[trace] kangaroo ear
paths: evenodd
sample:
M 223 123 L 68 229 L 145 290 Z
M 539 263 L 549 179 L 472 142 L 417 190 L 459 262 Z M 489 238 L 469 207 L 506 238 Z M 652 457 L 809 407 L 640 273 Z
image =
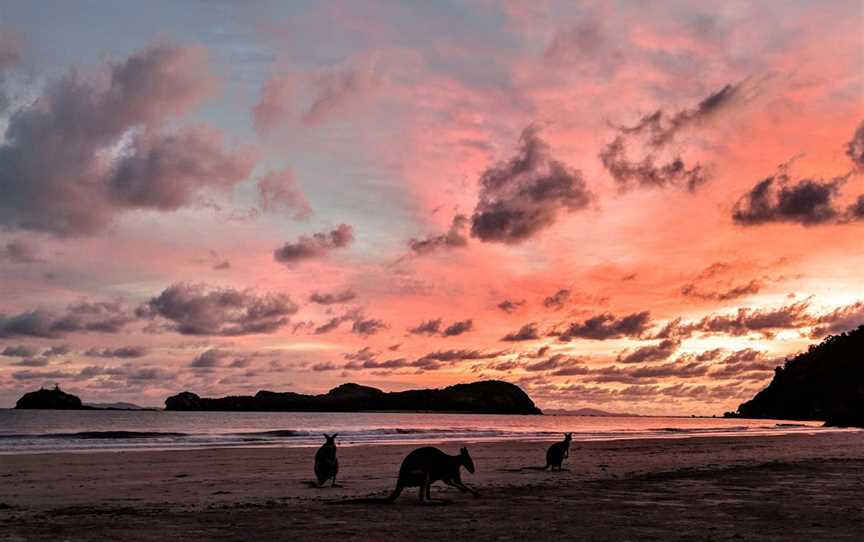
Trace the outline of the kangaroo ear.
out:
M 338 434 L 339 433 L 334 433 L 331 438 L 334 440 L 337 438 Z
M 326 440 L 329 440 L 330 438 L 326 433 L 322 433 L 322 434 Z

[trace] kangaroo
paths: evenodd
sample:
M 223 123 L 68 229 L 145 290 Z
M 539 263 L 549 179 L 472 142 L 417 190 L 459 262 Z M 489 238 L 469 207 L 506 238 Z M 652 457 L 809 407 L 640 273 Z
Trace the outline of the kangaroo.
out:
M 334 433 L 331 437 L 324 433 L 325 442 L 317 451 L 315 455 L 314 468 L 314 472 L 320 488 L 327 481 L 332 479 L 331 487 L 336 485 L 336 476 L 338 472 L 338 461 L 336 455 L 336 445 L 335 440 L 338 435 Z
M 463 492 L 471 492 L 476 498 L 480 495 L 477 491 L 468 487 L 461 481 L 460 468 L 464 466 L 468 472 L 475 473 L 475 466 L 466 446 L 461 448 L 459 455 L 451 456 L 434 447 L 421 447 L 408 454 L 403 461 L 399 471 L 396 487 L 389 497 L 385 498 L 387 502 L 394 502 L 405 487 L 419 487 L 418 497 L 421 503 L 431 500 L 430 487 L 434 482 L 439 480 Z
M 564 440 L 559 442 L 554 443 L 547 449 L 546 458 L 546 465 L 543 469 L 562 470 L 562 463 L 564 459 L 569 457 L 569 450 L 572 437 L 572 433 L 565 433 Z
M 474 473 L 475 469 L 473 461 L 465 447 L 461 448 L 459 454 L 454 456 L 449 455 L 434 447 L 422 447 L 410 452 L 404 459 L 400 468 L 395 490 L 387 497 L 356 498 L 329 502 L 328 504 L 385 504 L 394 503 L 405 487 L 419 487 L 418 497 L 421 503 L 427 503 L 431 501 L 430 488 L 432 483 L 439 480 L 464 492 L 470 492 L 476 497 L 480 496 L 479 492 L 466 486 L 461 480 L 460 468 L 464 466 L 470 473 Z

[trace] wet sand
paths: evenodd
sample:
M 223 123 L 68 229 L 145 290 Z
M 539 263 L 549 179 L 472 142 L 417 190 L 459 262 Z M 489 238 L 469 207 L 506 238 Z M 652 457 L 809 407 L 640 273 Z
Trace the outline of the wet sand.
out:
M 529 442 L 468 444 L 477 467 L 476 475 L 463 473 L 463 481 L 483 493 L 478 499 L 439 484 L 433 485 L 432 496 L 446 501 L 430 507 L 418 504 L 416 488 L 407 489 L 394 505 L 360 504 L 328 505 L 328 501 L 389 494 L 403 456 L 415 446 L 340 447 L 339 487 L 311 488 L 313 449 L 220 449 L 177 451 L 0 456 L 0 540 L 307 540 L 333 537 L 337 540 L 691 540 L 861 540 L 864 518 L 864 432 L 765 437 L 701 438 L 574 443 L 566 472 L 543 472 L 521 468 L 543 464 L 546 444 Z M 456 454 L 459 444 L 448 444 L 440 447 Z

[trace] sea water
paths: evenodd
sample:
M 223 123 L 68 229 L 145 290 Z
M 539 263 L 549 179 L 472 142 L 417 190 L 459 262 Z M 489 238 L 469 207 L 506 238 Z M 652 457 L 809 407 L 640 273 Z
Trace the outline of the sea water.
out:
M 548 415 L 535 416 L 421 413 L 194 412 L 162 411 L 78 411 L 0 409 L 0 454 L 23 453 L 108 451 L 151 449 L 179 449 L 217 447 L 309 447 L 321 445 L 321 433 L 338 433 L 340 446 L 522 440 L 540 441 L 557 439 L 562 432 L 572 432 L 575 441 L 726 436 L 756 436 L 839 431 L 821 427 L 821 422 L 793 422 L 716 418 Z

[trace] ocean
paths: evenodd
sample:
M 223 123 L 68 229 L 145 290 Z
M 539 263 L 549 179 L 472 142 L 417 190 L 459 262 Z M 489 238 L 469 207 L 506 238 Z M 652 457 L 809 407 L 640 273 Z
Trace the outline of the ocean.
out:
M 555 440 L 564 432 L 572 432 L 574 441 L 721 436 L 748 436 L 837 431 L 842 429 L 822 428 L 820 422 L 792 422 L 712 418 L 667 417 L 604 417 L 557 415 L 533 416 L 416 413 L 320 413 L 252 412 L 96 411 L 43 411 L 0 409 L 0 454 L 142 450 L 161 450 L 218 447 L 314 447 L 322 443 L 321 433 L 339 433 L 339 446 L 353 446 L 414 443 L 419 444 L 516 440 Z

